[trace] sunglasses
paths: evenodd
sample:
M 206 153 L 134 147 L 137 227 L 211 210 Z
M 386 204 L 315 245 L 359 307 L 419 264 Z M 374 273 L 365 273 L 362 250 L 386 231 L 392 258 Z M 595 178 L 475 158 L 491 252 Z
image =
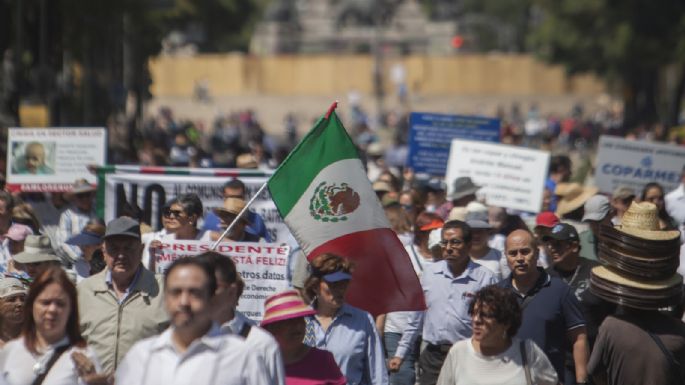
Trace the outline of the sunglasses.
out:
M 183 216 L 184 212 L 181 210 L 173 210 L 166 208 L 168 209 L 164 209 L 162 213 L 164 217 L 169 218 L 173 217 L 176 218 L 180 218 Z

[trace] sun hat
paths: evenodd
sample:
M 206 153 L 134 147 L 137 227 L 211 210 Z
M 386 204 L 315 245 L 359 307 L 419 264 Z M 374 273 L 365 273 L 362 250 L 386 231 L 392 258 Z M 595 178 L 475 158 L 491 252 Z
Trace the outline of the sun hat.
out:
M 625 276 L 604 266 L 596 266 L 591 270 L 590 285 L 590 291 L 595 295 L 607 301 L 628 307 L 647 310 L 657 310 L 665 307 L 679 305 L 682 293 L 682 286 L 683 278 L 678 273 L 669 278 L 661 280 L 648 280 Z
M 9 228 L 5 236 L 10 239 L 14 241 L 21 241 L 25 240 L 28 235 L 33 235 L 34 233 L 32 229 L 28 226 L 21 224 L 17 223 L 13 223 Z
M 634 189 L 631 188 L 626 186 L 619 186 L 613 191 L 612 195 L 612 199 L 621 199 L 621 200 L 636 196 Z
M 597 187 L 584 187 L 577 183 L 561 183 L 556 186 L 555 195 L 561 196 L 557 204 L 556 216 L 560 217 L 575 210 L 584 205 L 586 201 L 597 193 L 598 189 Z
M 540 212 L 536 217 L 536 228 L 539 227 L 552 228 L 560 222 L 558 217 L 554 213 L 550 211 Z
M 482 186 L 475 185 L 470 177 L 458 177 L 453 183 L 453 191 L 450 196 L 450 200 L 456 200 L 476 193 Z
M 431 249 L 436 246 L 440 246 L 441 245 L 442 235 L 442 229 L 435 229 L 430 232 L 428 242 L 428 248 Z
M 608 213 L 610 209 L 610 204 L 609 200 L 606 196 L 599 194 L 593 196 L 586 201 L 584 205 L 584 215 L 581 222 L 592 221 L 600 221 L 605 218 Z
M 480 202 L 476 201 L 471 201 L 466 205 L 466 209 L 468 213 L 484 213 L 487 215 L 488 211 L 488 207 L 484 204 Z
M 551 240 L 570 241 L 578 241 L 579 237 L 577 231 L 574 226 L 566 223 L 559 223 L 552 227 L 551 231 L 543 236 L 542 239 L 545 243 Z
M 14 255 L 13 258 L 16 262 L 23 263 L 34 263 L 52 261 L 60 261 L 59 257 L 54 252 L 52 248 L 50 238 L 45 235 L 28 235 L 25 240 L 23 252 Z
M 281 321 L 308 316 L 315 315 L 317 312 L 305 303 L 299 295 L 297 291 L 293 290 L 289 290 L 273 295 L 267 298 L 264 304 L 265 309 L 263 318 L 260 324 L 262 326 Z
M 333 283 L 342 281 L 351 280 L 352 276 L 352 275 L 348 273 L 341 270 L 340 270 L 326 274 L 320 277 L 324 280 L 329 283 Z
M 489 224 L 487 211 L 485 212 L 478 211 L 474 212 L 468 212 L 465 219 L 467 224 L 473 229 L 492 229 L 493 227 Z
M 246 205 L 246 201 L 240 198 L 230 197 L 225 199 L 223 203 L 223 207 L 217 207 L 213 209 L 214 213 L 219 216 L 224 216 L 229 215 L 238 216 L 243 209 L 244 209 Z M 246 222 L 249 222 L 244 212 L 240 219 Z
M 140 240 L 141 236 L 140 230 L 140 226 L 139 222 L 127 216 L 123 216 L 118 218 L 114 219 L 107 224 L 105 234 L 103 238 L 104 239 L 115 236 L 126 236 L 136 238 Z
M 73 183 L 71 191 L 68 193 L 71 195 L 76 195 L 96 191 L 97 188 L 89 183 L 86 179 L 78 179 Z
M 68 239 L 65 243 L 70 245 L 79 246 L 86 246 L 95 245 L 99 244 L 103 242 L 103 237 L 95 233 L 83 230 L 80 233 L 73 236 Z
M 0 279 L 0 298 L 6 298 L 14 295 L 21 294 L 27 294 L 28 291 L 25 285 L 19 280 L 15 278 L 11 277 L 7 277 Z
M 258 168 L 258 164 L 256 159 L 253 154 L 249 153 L 245 153 L 238 155 L 236 159 L 236 168 L 254 169 Z
M 638 203 L 633 201 L 630 206 L 621 219 L 621 224 L 614 227 L 620 232 L 649 240 L 659 240 L 664 241 L 679 238 L 680 234 L 679 230 L 661 230 L 659 225 L 658 210 L 656 206 L 650 202 L 642 202 Z
M 468 212 L 466 207 L 453 207 L 450 211 L 447 220 L 450 221 L 454 220 L 465 221 L 466 217 L 466 216 Z
M 372 188 L 374 192 L 389 192 L 394 191 L 394 190 L 388 182 L 380 180 L 378 180 L 372 184 Z

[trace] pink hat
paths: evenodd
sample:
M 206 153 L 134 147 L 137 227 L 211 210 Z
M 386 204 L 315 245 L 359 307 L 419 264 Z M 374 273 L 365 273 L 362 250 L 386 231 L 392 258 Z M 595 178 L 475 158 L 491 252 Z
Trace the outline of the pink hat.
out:
M 6 235 L 6 237 L 14 241 L 23 241 L 29 235 L 35 234 L 31 228 L 27 226 L 22 224 L 15 223 L 10 226 Z
M 264 326 L 273 323 L 290 319 L 308 316 L 316 314 L 316 311 L 307 305 L 305 303 L 299 295 L 297 291 L 293 290 L 289 290 L 271 296 L 266 299 L 264 316 L 261 322 L 261 326 Z

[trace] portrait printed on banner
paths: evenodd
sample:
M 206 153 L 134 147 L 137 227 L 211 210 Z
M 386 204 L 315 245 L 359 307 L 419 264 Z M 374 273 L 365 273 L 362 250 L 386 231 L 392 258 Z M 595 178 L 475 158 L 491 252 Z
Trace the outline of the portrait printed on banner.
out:
M 12 143 L 12 174 L 53 175 L 55 172 L 55 161 L 56 143 L 53 141 L 18 141 Z

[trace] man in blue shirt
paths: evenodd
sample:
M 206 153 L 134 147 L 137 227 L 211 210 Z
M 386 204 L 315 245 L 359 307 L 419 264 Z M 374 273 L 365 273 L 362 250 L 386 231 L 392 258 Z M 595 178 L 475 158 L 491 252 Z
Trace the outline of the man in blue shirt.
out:
M 418 334 L 418 329 L 423 321 L 423 339 L 427 344 L 426 348 L 422 351 L 419 360 L 421 371 L 419 375 L 419 385 L 431 385 L 436 383 L 442 366 L 449 350 L 455 342 L 471 337 L 472 333 L 471 318 L 468 313 L 470 302 L 475 292 L 488 285 L 496 283 L 496 278 L 490 270 L 471 261 L 469 255 L 471 243 L 471 228 L 462 221 L 455 220 L 444 223 L 442 234 L 443 260 L 430 265 L 424 270 L 421 280 L 427 307 L 426 312 L 418 312 L 410 319 L 409 324 L 399 343 L 396 353 L 389 363 L 391 367 L 401 364 L 402 358 Z
M 500 282 L 501 286 L 511 289 L 516 294 L 522 309 L 522 323 L 516 337 L 523 339 L 531 339 L 543 350 L 556 370 L 560 380 L 565 384 L 570 384 L 566 380 L 573 381 L 573 379 L 565 379 L 564 362 L 568 341 L 572 346 L 572 353 L 575 364 L 575 383 L 582 384 L 587 383 L 587 365 L 589 353 L 585 323 L 580 306 L 571 288 L 559 278 L 553 277 L 537 266 L 539 249 L 533 235 L 528 230 L 516 230 L 506 238 L 505 251 L 511 274 L 508 278 Z
M 262 238 L 267 242 L 272 242 L 273 240 L 267 229 L 262 217 L 254 211 L 248 210 L 246 216 L 249 223 L 245 228 L 245 232 L 252 235 L 258 236 L 258 238 Z M 246 199 L 246 188 L 244 183 L 240 180 L 236 178 L 224 183 L 223 192 L 224 199 L 229 198 L 235 198 Z M 202 231 L 213 231 L 222 232 L 221 221 L 219 217 L 213 212 L 209 211 L 204 219 Z

